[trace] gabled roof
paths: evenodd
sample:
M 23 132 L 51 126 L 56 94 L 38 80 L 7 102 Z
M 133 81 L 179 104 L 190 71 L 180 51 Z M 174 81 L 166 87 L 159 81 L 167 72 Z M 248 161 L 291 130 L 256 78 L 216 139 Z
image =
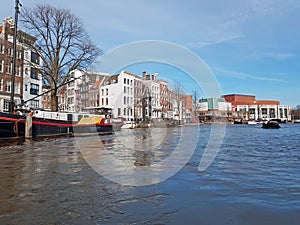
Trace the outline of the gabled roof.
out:
M 102 82 L 102 78 L 101 80 L 97 80 L 95 84 L 96 88 L 99 88 Z

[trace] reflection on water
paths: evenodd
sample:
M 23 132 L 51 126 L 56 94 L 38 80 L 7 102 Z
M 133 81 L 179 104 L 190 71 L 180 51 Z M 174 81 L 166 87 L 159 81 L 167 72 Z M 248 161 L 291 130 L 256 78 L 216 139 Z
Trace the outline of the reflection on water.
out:
M 4 146 L 0 148 L 0 224 L 300 224 L 300 125 L 286 125 L 278 130 L 263 130 L 260 126 L 236 125 L 227 126 L 225 138 L 220 151 L 212 165 L 202 173 L 197 170 L 210 132 L 210 126 L 200 127 L 200 134 L 195 152 L 184 168 L 171 178 L 158 184 L 142 187 L 133 187 L 120 185 L 101 176 L 91 168 L 79 150 L 80 143 L 90 147 L 90 157 L 103 158 L 102 163 L 108 167 L 104 153 L 115 157 L 133 167 L 145 170 L 169 157 L 181 142 L 177 135 L 181 134 L 183 128 L 165 129 L 164 134 L 160 136 L 153 131 L 139 129 L 122 131 L 114 135 L 101 136 L 97 144 L 89 137 L 52 139 L 39 141 L 29 141 L 19 145 Z M 185 141 L 192 141 L 195 137 L 192 132 L 198 133 L 199 127 L 190 127 L 186 131 Z M 115 168 L 121 172 L 125 167 Z M 162 173 L 169 168 L 160 169 Z

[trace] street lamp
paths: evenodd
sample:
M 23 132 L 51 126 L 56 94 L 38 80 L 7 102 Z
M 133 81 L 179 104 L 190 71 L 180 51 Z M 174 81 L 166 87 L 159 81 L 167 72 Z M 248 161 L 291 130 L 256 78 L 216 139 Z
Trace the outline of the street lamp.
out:
M 14 110 L 15 103 L 14 102 L 15 82 L 16 64 L 16 53 L 17 31 L 17 27 L 19 10 L 19 6 L 23 6 L 19 3 L 19 0 L 16 0 L 15 3 L 15 18 L 14 27 L 13 44 L 13 59 L 11 83 L 11 91 L 9 112 L 12 113 Z

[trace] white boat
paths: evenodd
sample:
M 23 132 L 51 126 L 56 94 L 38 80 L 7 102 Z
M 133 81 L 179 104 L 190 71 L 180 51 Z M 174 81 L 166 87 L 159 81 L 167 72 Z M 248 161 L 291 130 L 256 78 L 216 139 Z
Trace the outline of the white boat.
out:
M 247 124 L 251 124 L 252 125 L 258 124 L 259 123 L 253 120 L 252 121 L 248 121 Z
M 133 121 L 124 121 L 124 125 L 120 128 L 125 129 L 132 129 L 136 127 L 136 123 Z

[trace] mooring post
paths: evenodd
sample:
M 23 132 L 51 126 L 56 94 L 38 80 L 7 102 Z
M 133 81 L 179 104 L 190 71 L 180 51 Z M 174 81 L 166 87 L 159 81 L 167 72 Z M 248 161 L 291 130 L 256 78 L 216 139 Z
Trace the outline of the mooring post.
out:
M 32 113 L 27 113 L 26 116 L 25 132 L 25 138 L 28 139 L 32 139 Z

